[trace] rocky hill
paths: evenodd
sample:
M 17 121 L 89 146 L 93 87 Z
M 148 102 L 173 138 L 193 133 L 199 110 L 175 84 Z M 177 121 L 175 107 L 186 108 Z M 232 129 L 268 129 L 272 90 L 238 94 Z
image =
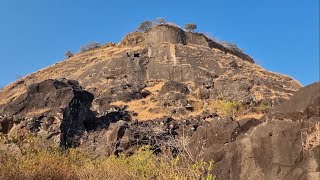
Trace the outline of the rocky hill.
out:
M 168 147 L 174 155 L 186 153 L 191 161 L 198 159 L 215 160 L 215 167 L 211 172 L 222 179 L 313 179 L 319 175 L 319 143 L 319 83 L 303 88 L 299 82 L 287 76 L 267 71 L 255 63 L 251 57 L 238 49 L 231 48 L 200 33 L 187 32 L 173 25 L 164 24 L 153 27 L 145 32 L 130 32 L 119 44 L 108 43 L 98 48 L 79 53 L 63 61 L 27 76 L 9 85 L 0 91 L 0 131 L 5 137 L 0 147 L 5 150 L 12 149 L 11 137 L 32 134 L 45 140 L 44 146 L 59 146 L 65 148 L 80 148 L 88 150 L 98 157 L 113 154 L 125 153 L 132 154 L 139 146 L 150 145 L 154 151 L 159 153 L 163 147 Z
M 251 57 L 241 52 L 229 49 L 199 33 L 186 32 L 179 28 L 172 25 L 160 25 L 149 29 L 146 33 L 140 32 L 129 33 L 118 45 L 109 43 L 99 48 L 78 54 L 66 60 L 29 75 L 6 87 L 0 92 L 0 113 L 9 116 L 37 116 L 51 108 L 51 106 L 33 109 L 25 109 L 22 113 L 19 109 L 7 111 L 7 106 L 11 103 L 17 102 L 19 97 L 28 92 L 28 88 L 34 84 L 49 79 L 60 80 L 64 78 L 78 81 L 81 86 L 94 95 L 92 110 L 100 114 L 115 106 L 127 105 L 129 110 L 136 115 L 133 119 L 147 120 L 169 116 L 178 118 L 198 115 L 216 106 L 217 99 L 231 101 L 250 107 L 257 105 L 271 107 L 288 98 L 302 86 L 290 77 L 267 71 L 254 63 Z M 238 115 L 247 115 L 252 112 L 238 113 Z M 184 89 L 172 89 L 171 86 Z

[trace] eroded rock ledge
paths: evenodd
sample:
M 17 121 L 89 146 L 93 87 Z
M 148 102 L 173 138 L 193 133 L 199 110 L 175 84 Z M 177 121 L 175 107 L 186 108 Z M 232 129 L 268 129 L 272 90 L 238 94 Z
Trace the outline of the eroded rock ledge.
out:
M 167 24 L 162 24 L 151 28 L 146 32 L 136 32 L 130 33 L 121 41 L 120 45 L 128 46 L 129 45 L 144 45 L 152 47 L 154 44 L 169 43 L 173 44 L 192 45 L 196 45 L 214 48 L 218 49 L 226 53 L 232 54 L 244 60 L 249 62 L 254 63 L 254 60 L 248 55 L 242 52 L 223 46 L 222 44 L 207 37 L 204 34 L 200 33 L 187 32 L 176 26 Z

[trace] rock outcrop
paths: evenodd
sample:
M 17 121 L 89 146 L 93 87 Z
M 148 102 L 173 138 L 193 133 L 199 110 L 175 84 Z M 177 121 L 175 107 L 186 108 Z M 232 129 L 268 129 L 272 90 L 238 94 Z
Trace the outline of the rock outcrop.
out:
M 49 79 L 29 86 L 27 92 L 23 94 L 18 98 L 3 107 L 3 113 L 0 119 L 0 131 L 4 134 L 9 134 L 9 136 L 17 136 L 22 133 L 34 133 L 40 135 L 49 140 L 53 140 L 53 144 L 61 144 L 61 146 L 72 147 L 77 146 L 77 140 L 87 127 L 85 125 L 90 123 L 96 117 L 90 109 L 93 98 L 92 94 L 82 89 L 82 88 L 77 81 L 64 79 Z
M 204 158 L 208 160 L 213 159 L 215 162 L 214 174 L 218 175 L 219 179 L 313 179 L 320 176 L 320 129 L 319 99 L 320 95 L 319 91 L 320 83 L 316 83 L 302 89 L 298 92 L 289 100 L 276 107 L 268 114 L 260 120 L 249 120 L 235 121 L 231 119 L 225 119 L 214 121 L 205 126 L 200 127 L 193 135 L 190 145 L 191 150 L 195 157 Z M 306 111 L 310 112 L 305 116 L 301 116 L 300 113 Z M 318 109 L 315 111 L 307 111 L 310 109 Z M 272 118 L 265 119 L 272 115 Z

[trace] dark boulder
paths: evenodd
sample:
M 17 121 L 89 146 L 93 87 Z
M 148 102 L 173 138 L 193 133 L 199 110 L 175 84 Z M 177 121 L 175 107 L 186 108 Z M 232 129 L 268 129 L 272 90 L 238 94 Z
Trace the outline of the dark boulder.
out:
M 73 93 L 74 91 L 74 96 L 69 105 L 63 112 L 63 119 L 60 128 L 61 132 L 60 141 L 60 146 L 69 148 L 70 147 L 76 147 L 80 145 L 79 141 L 86 128 L 85 124 L 90 124 L 90 122 L 94 122 L 95 121 L 95 117 L 94 113 L 90 110 L 91 104 L 93 100 L 94 96 L 90 93 L 86 91 L 80 90 L 81 91 L 73 89 Z
M 83 133 L 89 127 L 85 126 L 95 121 L 95 115 L 90 109 L 94 96 L 90 93 L 82 88 L 77 81 L 62 79 L 51 79 L 29 85 L 26 93 L 21 95 L 1 109 L 3 111 L 4 117 L 0 118 L 1 132 L 7 134 L 15 136 L 18 133 L 26 132 L 42 136 L 48 139 L 54 138 L 54 144 L 59 144 L 64 147 L 75 147 L 80 144 L 79 140 Z
M 144 89 L 146 86 L 146 84 L 145 83 L 135 82 L 133 83 L 129 83 L 117 85 L 110 88 L 104 93 L 101 96 L 105 98 L 108 98 L 109 100 L 108 102 L 104 100 L 101 104 L 102 105 L 105 103 L 109 104 L 110 102 L 119 101 L 123 101 L 127 102 L 135 99 L 139 99 L 147 97 L 150 93 L 149 91 Z
M 318 82 L 307 86 L 303 88 L 296 93 L 294 95 L 290 100 L 286 101 L 273 109 L 271 112 L 263 117 L 263 120 L 270 119 L 274 117 L 280 118 L 281 116 L 281 119 L 288 119 L 297 121 L 303 119 L 309 119 L 313 117 L 319 119 L 320 115 L 320 83 Z
M 187 86 L 183 83 L 182 83 L 175 81 L 167 81 L 162 87 L 159 93 L 161 94 L 165 94 L 169 92 L 173 91 L 184 94 L 188 94 L 189 92 L 189 90 Z

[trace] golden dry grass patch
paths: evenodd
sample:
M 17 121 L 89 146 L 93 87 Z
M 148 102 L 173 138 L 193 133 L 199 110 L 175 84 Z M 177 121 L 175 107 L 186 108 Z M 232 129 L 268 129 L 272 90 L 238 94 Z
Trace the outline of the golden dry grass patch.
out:
M 127 110 L 133 112 L 137 113 L 137 115 L 135 118 L 140 121 L 150 120 L 152 119 L 161 118 L 170 115 L 166 110 L 162 108 L 158 108 L 157 102 L 150 101 L 151 97 L 147 97 L 147 98 L 137 100 L 133 100 L 129 102 L 118 101 L 111 103 L 111 105 L 120 106 L 128 106 Z M 157 109 L 157 112 L 153 112 L 149 111 L 152 109 Z

